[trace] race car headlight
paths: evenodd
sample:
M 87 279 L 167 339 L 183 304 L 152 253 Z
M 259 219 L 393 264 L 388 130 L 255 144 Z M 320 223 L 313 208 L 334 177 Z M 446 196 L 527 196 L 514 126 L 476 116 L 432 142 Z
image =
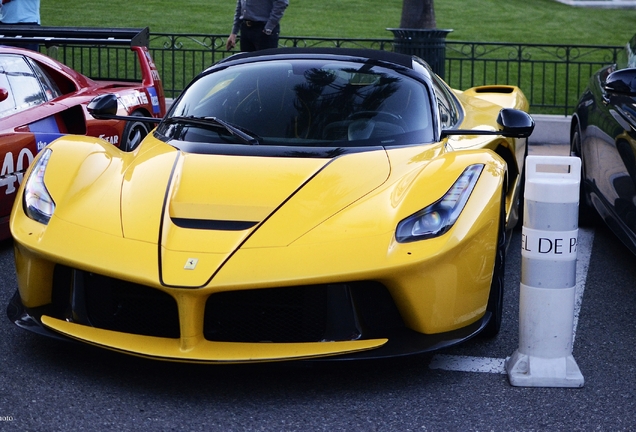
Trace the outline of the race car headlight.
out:
M 403 243 L 427 239 L 439 236 L 448 231 L 453 225 L 461 213 L 483 169 L 484 165 L 479 164 L 468 166 L 450 189 L 440 200 L 429 206 L 406 218 L 399 223 L 396 230 L 396 238 L 398 242 Z
M 52 151 L 49 149 L 45 149 L 33 168 L 25 184 L 23 199 L 23 207 L 25 212 L 28 217 L 43 224 L 47 225 L 55 209 L 55 204 L 46 187 L 44 181 L 44 174 Z

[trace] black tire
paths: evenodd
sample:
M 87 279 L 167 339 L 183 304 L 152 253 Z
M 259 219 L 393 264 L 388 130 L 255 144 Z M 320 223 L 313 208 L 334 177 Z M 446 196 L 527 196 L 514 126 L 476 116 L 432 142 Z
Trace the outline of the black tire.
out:
M 128 121 L 124 129 L 122 136 L 122 140 L 120 145 L 120 149 L 127 152 L 133 151 L 149 133 L 150 129 L 146 123 L 139 121 Z M 131 116 L 136 116 L 143 117 L 142 113 L 136 111 L 131 114 Z
M 526 146 L 524 154 L 524 160 L 523 167 L 521 173 L 519 189 L 517 208 L 518 216 L 518 220 L 516 224 L 513 229 L 517 231 L 521 231 L 523 226 L 524 215 L 525 201 L 525 194 L 526 172 L 526 162 L 529 151 L 529 143 L 526 139 Z
M 579 215 L 578 226 L 589 227 L 594 226 L 599 221 L 600 217 L 591 203 L 591 202 L 587 193 L 584 180 L 585 176 L 584 160 L 582 156 L 581 141 L 580 133 L 577 126 L 571 138 L 570 151 L 571 155 L 581 158 L 581 178 L 579 190 Z
M 502 194 L 502 202 L 500 215 L 495 264 L 493 270 L 493 274 L 486 311 L 490 312 L 491 316 L 488 322 L 482 331 L 480 335 L 486 338 L 494 338 L 500 331 L 503 314 L 504 292 L 505 259 L 506 247 L 505 210 L 505 195 Z
M 518 220 L 516 224 L 513 229 L 517 231 L 521 231 L 523 227 L 524 216 L 525 200 L 525 180 L 526 174 L 525 161 L 524 166 L 522 170 L 519 189 L 520 189 L 518 199 Z

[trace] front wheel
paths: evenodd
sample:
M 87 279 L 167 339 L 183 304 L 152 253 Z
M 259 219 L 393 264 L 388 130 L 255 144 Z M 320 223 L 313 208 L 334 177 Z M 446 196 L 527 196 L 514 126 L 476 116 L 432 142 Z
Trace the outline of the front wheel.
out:
M 581 175 L 579 189 L 579 212 L 578 225 L 583 227 L 588 226 L 594 226 L 598 220 L 599 217 L 588 196 L 585 184 L 585 162 L 583 158 L 582 150 L 581 136 L 577 126 L 577 128 L 572 136 L 571 143 L 571 155 L 581 159 Z
M 120 145 L 120 149 L 127 152 L 133 151 L 148 134 L 150 129 L 146 123 L 140 121 L 132 120 L 127 122 L 122 135 L 122 140 Z M 135 111 L 130 116 L 143 117 L 142 113 Z
M 489 297 L 486 310 L 492 314 L 489 321 L 481 333 L 482 337 L 491 338 L 496 336 L 500 331 L 503 314 L 504 290 L 505 257 L 506 247 L 505 210 L 505 195 L 502 194 L 502 202 L 501 207 L 495 260 Z

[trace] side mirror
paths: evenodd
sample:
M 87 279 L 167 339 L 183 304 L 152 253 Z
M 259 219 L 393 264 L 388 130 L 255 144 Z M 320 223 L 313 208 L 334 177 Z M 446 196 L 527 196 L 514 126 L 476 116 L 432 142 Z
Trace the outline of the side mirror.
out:
M 87 105 L 87 109 L 90 114 L 95 118 L 99 118 L 103 116 L 112 116 L 117 114 L 118 106 L 117 96 L 113 94 L 104 94 L 96 97 Z
M 149 117 L 134 115 L 133 116 L 129 115 L 121 116 L 117 115 L 118 107 L 118 97 L 114 94 L 104 94 L 93 98 L 87 106 L 87 110 L 94 118 L 101 119 L 112 119 L 130 121 L 135 121 L 133 122 L 141 121 L 147 123 L 157 124 L 162 120 L 159 118 Z
M 517 109 L 507 108 L 503 108 L 498 115 L 497 122 L 501 129 L 497 131 L 474 129 L 447 129 L 441 131 L 441 138 L 452 135 L 500 135 L 513 138 L 526 138 L 530 136 L 534 129 L 535 123 L 531 116 L 525 112 Z
M 526 138 L 530 136 L 533 131 L 535 125 L 534 121 L 530 115 L 523 111 L 507 108 L 505 108 L 500 111 L 497 121 L 498 124 L 502 127 L 501 134 L 507 137 L 522 138 Z
M 628 68 L 614 71 L 608 75 L 602 87 L 608 92 L 629 95 L 636 95 L 636 68 Z

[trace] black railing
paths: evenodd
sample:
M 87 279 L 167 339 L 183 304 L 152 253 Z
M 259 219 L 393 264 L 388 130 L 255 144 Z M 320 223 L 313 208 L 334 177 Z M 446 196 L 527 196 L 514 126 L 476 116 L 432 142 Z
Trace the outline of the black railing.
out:
M 464 89 L 478 85 L 501 84 L 510 84 L 519 86 L 529 99 L 532 113 L 568 115 L 572 112 L 589 79 L 597 69 L 616 62 L 618 54 L 624 47 L 615 46 L 490 43 L 447 41 L 445 56 L 445 79 L 453 88 Z M 221 59 L 235 53 L 225 51 L 226 35 L 190 34 L 170 34 L 156 33 L 150 35 L 150 51 L 161 75 L 167 97 L 176 98 L 195 75 Z M 139 74 L 133 57 L 128 61 L 126 56 L 132 53 L 125 48 L 100 46 L 86 47 L 60 47 L 49 48 L 49 53 L 77 70 L 94 78 L 137 79 Z M 370 39 L 291 37 L 281 37 L 279 45 L 287 47 L 309 47 L 366 48 L 382 50 L 394 50 L 393 39 Z
M 572 113 L 580 95 L 595 71 L 606 65 L 616 63 L 618 55 L 625 47 L 615 46 L 484 43 L 462 42 L 446 42 L 446 59 L 445 80 L 455 88 L 462 89 L 485 84 L 510 84 L 519 86 L 529 100 L 532 113 L 559 114 L 567 115 Z

